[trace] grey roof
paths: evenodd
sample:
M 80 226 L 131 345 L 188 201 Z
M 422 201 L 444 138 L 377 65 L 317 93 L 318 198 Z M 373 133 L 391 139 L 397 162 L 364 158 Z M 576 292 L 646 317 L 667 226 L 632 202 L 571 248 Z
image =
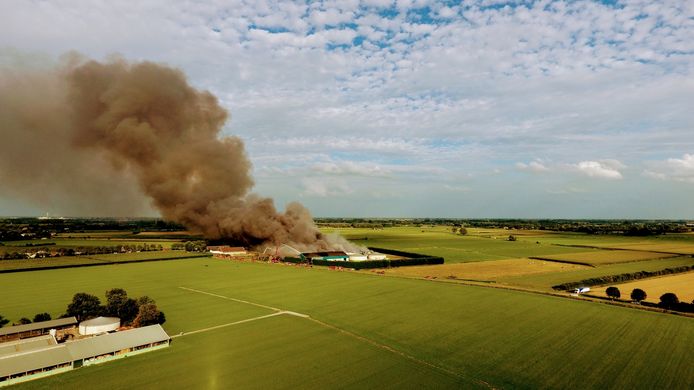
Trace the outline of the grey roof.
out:
M 116 317 L 97 317 L 92 319 L 83 321 L 78 325 L 83 326 L 90 326 L 109 325 L 117 323 L 120 323 L 120 318 Z
M 18 354 L 40 349 L 44 349 L 48 347 L 54 346 L 57 344 L 52 335 L 45 335 L 47 336 L 42 336 L 24 339 L 8 342 L 0 343 L 0 357 Z
M 80 359 L 88 358 L 147 344 L 169 340 L 169 336 L 159 324 L 139 328 L 98 336 L 83 339 L 75 341 L 7 356 L 0 356 L 0 376 L 4 376 L 71 362 Z
M 75 360 L 87 358 L 146 344 L 169 340 L 169 336 L 159 324 L 145 327 L 122 331 L 65 343 L 74 359 Z
M 0 336 L 14 334 L 29 331 L 43 329 L 48 329 L 63 326 L 77 324 L 77 319 L 74 317 L 70 317 L 68 318 L 64 318 L 46 321 L 38 322 L 22 325 L 18 325 L 2 328 L 0 328 Z
M 0 357 L 0 376 L 6 376 L 12 374 L 20 373 L 65 363 L 69 363 L 73 361 L 72 357 L 64 344 L 55 346 L 42 350 L 4 357 Z

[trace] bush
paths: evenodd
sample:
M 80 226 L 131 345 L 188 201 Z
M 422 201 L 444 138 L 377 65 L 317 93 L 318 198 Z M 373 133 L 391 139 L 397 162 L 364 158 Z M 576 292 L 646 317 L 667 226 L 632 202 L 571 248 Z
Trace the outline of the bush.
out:
M 647 298 L 647 295 L 645 291 L 641 289 L 637 288 L 636 288 L 632 291 L 631 295 L 631 299 L 637 302 L 641 302 Z
M 620 298 L 621 294 L 620 290 L 616 287 L 612 286 L 606 289 L 606 295 L 611 298 L 616 299 Z
M 660 297 L 660 301 L 659 306 L 666 309 L 675 309 L 679 304 L 680 303 L 678 297 L 673 293 L 665 293 Z
M 35 315 L 33 321 L 33 322 L 37 322 L 48 321 L 52 319 L 51 315 L 48 313 L 43 312 L 45 313 L 40 313 Z
M 98 297 L 85 293 L 78 293 L 74 295 L 72 302 L 68 306 L 66 312 L 67 315 L 76 317 L 78 321 L 81 321 L 96 317 L 100 315 L 104 312 L 104 307 L 102 306 Z

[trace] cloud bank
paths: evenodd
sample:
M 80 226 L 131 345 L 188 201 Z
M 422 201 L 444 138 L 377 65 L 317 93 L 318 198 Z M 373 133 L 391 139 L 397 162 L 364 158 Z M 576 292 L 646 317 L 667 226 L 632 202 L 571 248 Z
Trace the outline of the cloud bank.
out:
M 31 54 L 33 64 L 50 62 L 64 51 L 76 49 L 98 59 L 119 51 L 129 58 L 168 62 L 183 69 L 196 87 L 214 92 L 224 107 L 234 112 L 234 119 L 223 131 L 244 138 L 261 188 L 275 192 L 285 202 L 300 196 L 304 177 L 325 180 L 338 177 L 349 186 L 368 184 L 405 197 L 389 204 L 358 190 L 348 196 L 362 207 L 363 213 L 465 215 L 478 212 L 495 193 L 515 190 L 520 179 L 529 187 L 540 188 L 534 197 L 545 197 L 545 188 L 585 188 L 586 200 L 608 183 L 624 200 L 640 182 L 657 187 L 662 199 L 672 199 L 686 181 L 667 174 L 667 161 L 694 153 L 694 112 L 689 107 L 694 95 L 694 5 L 680 1 L 561 1 L 532 3 L 472 1 L 455 4 L 431 1 L 293 2 L 172 3 L 154 0 L 138 4 L 8 1 L 0 17 L 0 60 L 7 62 L 18 51 Z M 444 184 L 488 189 L 466 193 L 467 203 L 448 197 Z M 439 207 L 422 205 L 422 194 L 409 188 L 414 182 L 431 189 Z M 651 212 L 647 202 L 635 199 L 622 214 L 647 216 Z M 518 209 L 513 202 L 499 202 L 494 210 L 510 216 Z M 669 216 L 691 211 L 684 202 L 670 202 Z M 319 215 L 334 215 L 327 203 L 311 203 Z M 313 167 L 327 161 L 341 168 L 319 173 Z M 545 213 L 550 201 L 540 206 L 527 204 L 522 209 Z M 603 160 L 617 160 L 629 168 L 614 167 Z M 553 175 L 555 169 L 571 170 L 575 174 Z M 566 203 L 555 210 L 573 210 L 574 203 Z M 376 173 L 365 183 L 366 171 Z M 673 180 L 654 181 L 665 174 Z

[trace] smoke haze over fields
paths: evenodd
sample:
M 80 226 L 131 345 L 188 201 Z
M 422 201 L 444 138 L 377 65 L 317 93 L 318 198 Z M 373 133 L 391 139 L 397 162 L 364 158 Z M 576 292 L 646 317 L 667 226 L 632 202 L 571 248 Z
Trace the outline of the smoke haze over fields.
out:
M 251 164 L 245 152 L 243 141 L 237 137 L 219 137 L 221 128 L 229 116 L 211 93 L 190 87 L 182 71 L 152 62 L 131 63 L 118 58 L 105 62 L 97 62 L 70 55 L 62 66 L 48 70 L 3 69 L 0 78 L 0 123 L 4 139 L 0 146 L 0 177 L 3 193 L 21 197 L 39 205 L 53 205 L 74 213 L 99 212 L 103 215 L 132 215 L 146 209 L 150 202 L 166 220 L 178 222 L 210 239 L 228 239 L 249 246 L 286 243 L 301 249 L 326 249 L 349 245 L 345 240 L 326 237 L 318 231 L 308 210 L 298 203 L 290 203 L 284 213 L 276 211 L 273 200 L 249 193 L 255 182 L 250 175 Z

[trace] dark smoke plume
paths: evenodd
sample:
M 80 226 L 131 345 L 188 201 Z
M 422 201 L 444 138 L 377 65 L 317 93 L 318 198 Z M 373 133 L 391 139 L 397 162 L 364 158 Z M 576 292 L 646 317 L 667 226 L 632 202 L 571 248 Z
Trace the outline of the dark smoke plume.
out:
M 0 125 L 2 129 L 2 145 L 0 149 L 0 175 L 3 191 L 22 196 L 42 205 L 66 202 L 69 210 L 85 212 L 79 205 L 90 211 L 100 205 L 103 214 L 116 215 L 143 209 L 143 195 L 148 198 L 164 219 L 177 222 L 211 239 L 225 239 L 250 246 L 290 244 L 298 249 L 355 249 L 345 240 L 322 235 L 316 227 L 308 210 L 298 203 L 290 203 L 283 214 L 275 210 L 273 200 L 249 193 L 254 184 L 250 174 L 251 164 L 246 154 L 242 140 L 237 137 L 220 137 L 220 130 L 229 116 L 211 93 L 190 87 L 182 71 L 152 62 L 130 63 L 118 58 L 105 63 L 85 60 L 72 56 L 66 65 L 49 71 L 2 70 L 0 81 Z

